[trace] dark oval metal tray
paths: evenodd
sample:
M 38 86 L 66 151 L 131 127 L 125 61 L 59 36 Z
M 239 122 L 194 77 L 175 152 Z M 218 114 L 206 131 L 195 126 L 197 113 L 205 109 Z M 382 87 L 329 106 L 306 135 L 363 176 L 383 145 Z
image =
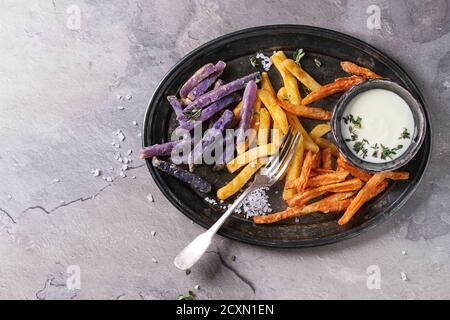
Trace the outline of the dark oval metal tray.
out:
M 371 69 L 397 82 L 411 92 L 424 106 L 428 125 L 424 143 L 414 159 L 403 168 L 411 173 L 411 178 L 407 181 L 393 183 L 384 193 L 365 205 L 349 223 L 343 226 L 336 224 L 340 214 L 317 214 L 301 217 L 297 223 L 292 219 L 269 225 L 256 225 L 241 215 L 232 215 L 218 233 L 229 238 L 253 244 L 274 247 L 305 247 L 323 245 L 350 238 L 374 227 L 393 215 L 411 196 L 421 179 L 429 161 L 431 145 L 431 130 L 429 118 L 423 98 L 417 87 L 405 71 L 395 62 L 383 53 L 366 43 L 350 36 L 330 30 L 307 26 L 295 25 L 273 25 L 247 29 L 222 36 L 199 47 L 184 57 L 168 72 L 155 91 L 151 99 L 145 115 L 143 138 L 144 146 L 168 141 L 175 124 L 172 111 L 166 99 L 167 95 L 176 94 L 185 80 L 203 64 L 220 60 L 227 62 L 227 67 L 222 77 L 226 81 L 256 71 L 249 62 L 250 57 L 260 50 L 268 56 L 275 50 L 284 50 L 289 56 L 298 48 L 302 48 L 308 53 L 302 60 L 302 66 L 320 83 L 324 84 L 346 75 L 339 66 L 340 61 L 349 60 Z M 227 172 L 216 173 L 206 166 L 201 166 L 195 171 L 213 184 L 214 191 L 208 195 L 198 193 L 185 184 L 153 168 L 148 159 L 147 166 L 157 185 L 172 204 L 193 221 L 206 228 L 212 225 L 223 211 L 206 202 L 205 197 L 215 198 L 214 192 L 232 178 Z M 281 196 L 281 185 L 276 185 L 269 193 L 273 209 L 278 210 L 285 208 Z M 268 74 L 277 90 L 283 82 L 273 66 Z M 317 103 L 330 111 L 340 95 L 335 95 Z M 302 123 L 310 130 L 317 122 L 303 119 Z M 323 64 L 320 68 L 315 65 L 314 58 L 318 58 Z

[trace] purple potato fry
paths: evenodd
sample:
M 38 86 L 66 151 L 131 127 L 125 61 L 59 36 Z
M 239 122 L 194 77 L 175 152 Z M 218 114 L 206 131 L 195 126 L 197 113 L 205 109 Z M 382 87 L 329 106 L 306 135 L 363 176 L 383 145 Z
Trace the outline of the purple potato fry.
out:
M 242 106 L 240 114 L 240 121 L 238 127 L 237 144 L 245 144 L 245 132 L 249 129 L 253 114 L 254 110 L 254 104 L 256 97 L 257 87 L 255 81 L 251 81 L 247 83 L 247 84 L 243 94 L 242 102 Z M 239 148 L 238 151 L 239 153 Z
M 235 134 L 234 130 L 226 130 L 225 137 L 222 142 L 223 144 L 222 148 L 222 152 L 216 159 L 216 163 L 213 168 L 214 171 L 220 171 L 225 168 L 226 163 L 232 160 L 234 157 L 235 146 L 234 141 Z
M 190 92 L 203 80 L 213 73 L 215 72 L 215 67 L 212 63 L 208 63 L 196 71 L 183 85 L 180 90 L 180 94 L 181 98 L 186 98 L 189 93 Z
M 182 104 L 179 99 L 175 96 L 167 96 L 167 99 L 172 107 L 174 111 L 177 116 L 177 117 L 183 114 L 183 109 Z
M 222 61 L 218 61 L 216 65 L 215 66 L 215 71 L 209 76 L 203 80 L 191 90 L 187 96 L 191 101 L 193 101 L 197 98 L 203 94 L 214 84 L 217 79 L 223 72 L 226 66 L 226 63 Z
M 159 159 L 154 156 L 152 160 L 152 165 L 156 168 L 166 173 L 171 175 L 179 180 L 187 183 L 196 189 L 203 193 L 207 193 L 211 191 L 211 186 L 209 182 L 202 178 L 192 173 L 180 168 L 175 165 L 165 161 Z
M 175 140 L 177 141 L 172 141 L 160 144 L 154 144 L 150 146 L 146 147 L 142 149 L 139 157 L 141 160 L 152 157 L 157 156 L 163 156 L 170 155 L 174 148 L 180 148 L 186 144 L 191 142 L 188 140 Z
M 259 82 L 261 78 L 259 71 L 248 75 L 225 84 L 214 90 L 208 92 L 199 97 L 194 101 L 189 104 L 184 110 L 185 113 L 194 110 L 199 110 L 204 108 L 214 102 L 230 94 L 239 90 L 243 89 L 249 81 Z
M 208 146 L 212 144 L 222 133 L 228 126 L 232 121 L 234 116 L 233 112 L 229 110 L 225 110 L 221 117 L 215 122 L 211 129 L 208 129 L 205 133 L 201 141 L 196 144 L 194 148 L 189 157 L 189 163 L 191 170 L 193 165 L 201 161 L 204 149 Z
M 213 91 L 214 90 L 218 88 L 224 84 L 225 84 L 225 81 L 221 79 L 217 79 L 217 80 L 214 85 L 213 87 Z
M 224 109 L 231 104 L 240 101 L 240 96 L 236 94 L 232 94 L 227 96 L 226 96 L 215 102 L 210 105 L 202 110 L 198 110 L 195 118 L 191 117 L 191 119 L 185 114 L 177 118 L 180 122 L 180 128 L 187 130 L 191 130 L 197 125 L 209 119 L 220 111 Z M 195 116 L 195 114 L 190 114 Z

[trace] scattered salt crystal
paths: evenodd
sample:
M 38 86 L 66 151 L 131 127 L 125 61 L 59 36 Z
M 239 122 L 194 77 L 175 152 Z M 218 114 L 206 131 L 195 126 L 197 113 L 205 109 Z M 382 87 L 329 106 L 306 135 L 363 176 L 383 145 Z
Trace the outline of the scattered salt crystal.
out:
M 269 202 L 269 198 L 266 192 L 270 189 L 268 187 L 264 187 L 255 190 L 249 194 L 245 200 L 235 209 L 235 212 L 239 214 L 239 213 L 244 212 L 247 218 L 257 215 L 264 215 L 273 211 Z
M 296 217 L 294 220 L 295 223 L 299 223 L 300 220 Z
M 407 254 L 405 250 L 404 249 L 401 253 L 403 254 L 401 255 L 406 255 Z
M 125 178 L 126 176 L 126 174 L 122 171 L 120 171 L 119 175 L 121 178 Z
M 129 159 L 125 157 L 124 159 L 123 157 L 123 162 L 124 164 L 128 164 L 129 163 Z
M 11 200 L 12 199 L 12 195 L 10 194 L 7 195 L 8 200 Z
M 136 176 L 132 176 L 132 179 L 136 179 Z
M 154 236 L 156 236 L 156 231 L 151 231 L 151 235 Z
M 194 221 L 192 220 L 189 222 L 192 224 L 194 224 Z
M 56 182 L 60 182 L 60 179 L 56 178 L 52 180 L 54 181 L 52 182 L 58 183 Z
M 122 106 L 118 106 L 117 109 L 119 110 L 123 110 L 126 109 Z
M 141 137 L 142 134 L 140 132 L 136 135 L 139 137 Z
M 131 155 L 132 154 L 132 150 L 130 148 L 127 152 L 127 155 Z
M 138 125 L 137 121 L 133 121 L 132 123 L 135 127 L 136 126 Z
M 206 196 L 205 201 L 212 205 L 217 205 L 217 201 L 214 199 L 207 197 Z
M 154 199 L 152 195 L 150 194 L 147 195 L 147 200 L 150 202 L 154 202 Z
M 60 203 L 63 204 L 66 202 L 63 200 L 61 200 Z
M 401 272 L 401 278 L 403 281 L 407 281 L 408 280 L 407 276 L 405 272 Z
M 123 164 L 121 169 L 124 171 L 128 170 L 128 168 L 129 168 L 127 164 L 124 164 L 124 166 Z
M 195 290 L 199 290 L 200 288 L 200 286 L 199 285 L 195 285 L 194 288 Z
M 123 99 L 122 98 L 122 96 L 118 94 L 117 93 L 116 98 L 119 100 Z
M 125 140 L 125 136 L 121 130 L 117 135 L 117 136 L 120 141 L 124 141 Z
M 256 55 L 256 58 L 259 59 L 260 59 L 261 64 L 266 72 L 267 71 L 268 71 L 272 65 L 272 63 L 271 58 L 267 56 L 260 52 L 259 51 Z
M 125 96 L 125 100 L 131 100 L 132 98 L 133 97 L 129 94 Z
M 104 179 L 108 182 L 112 182 L 113 181 L 112 177 L 109 176 Z
M 99 169 L 91 169 L 90 171 L 93 176 L 96 177 L 100 176 L 101 173 Z
M 116 160 L 119 160 L 117 161 L 123 163 L 123 159 L 120 157 Z
M 152 257 L 152 262 L 154 263 L 158 263 L 158 260 L 156 258 Z

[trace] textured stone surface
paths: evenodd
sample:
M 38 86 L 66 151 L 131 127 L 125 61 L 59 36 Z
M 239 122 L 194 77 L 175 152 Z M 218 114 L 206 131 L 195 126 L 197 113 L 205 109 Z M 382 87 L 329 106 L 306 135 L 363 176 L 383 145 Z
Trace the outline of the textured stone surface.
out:
M 74 0 L 20 1 L 6 0 L 0 6 L 0 128 L 1 132 L 0 173 L 0 298 L 53 299 L 170 299 L 199 285 L 198 297 L 223 299 L 264 298 L 450 298 L 450 207 L 449 146 L 450 52 L 450 21 L 448 1 L 385 1 L 381 0 L 275 1 L 122 1 Z M 383 225 L 357 238 L 329 246 L 302 250 L 275 250 L 250 246 L 217 237 L 209 253 L 189 275 L 175 269 L 172 264 L 173 257 L 189 241 L 202 230 L 174 209 L 159 191 L 136 155 L 140 145 L 139 134 L 147 101 L 163 74 L 181 57 L 199 45 L 220 35 L 247 27 L 277 23 L 309 24 L 333 29 L 353 35 L 380 48 L 402 64 L 423 90 L 434 125 L 433 159 L 423 182 L 413 197 L 394 218 Z M 381 30 L 368 30 L 366 8 L 373 4 L 380 6 L 382 22 Z M 70 291 L 65 286 L 69 265 L 78 265 L 81 270 L 81 290 Z M 381 269 L 381 290 L 368 290 L 366 268 L 375 264 Z M 129 148 L 134 151 L 126 179 L 119 177 L 120 163 L 113 159 L 118 150 L 124 155 Z M 80 6 L 81 24 L 79 31 L 67 28 L 69 5 Z M 121 143 L 113 133 L 120 128 L 124 133 L 126 140 Z M 101 177 L 94 177 L 89 170 L 101 169 Z M 150 192 L 156 200 L 151 204 L 146 198 Z M 401 281 L 401 271 L 407 274 L 409 281 Z M 118 100 L 117 95 L 133 97 L 129 100 Z M 120 150 L 113 147 L 112 142 L 121 144 Z M 111 177 L 111 182 L 105 181 L 102 177 Z

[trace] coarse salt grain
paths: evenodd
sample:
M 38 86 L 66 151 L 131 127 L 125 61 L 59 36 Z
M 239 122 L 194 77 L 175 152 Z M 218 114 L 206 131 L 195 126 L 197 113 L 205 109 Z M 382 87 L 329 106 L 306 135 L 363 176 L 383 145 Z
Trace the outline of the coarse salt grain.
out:
M 403 281 L 407 281 L 408 280 L 407 276 L 405 272 L 401 272 L 401 278 Z
M 136 126 L 138 125 L 137 121 L 133 121 L 132 123 L 135 127 Z
M 258 189 L 257 189 L 250 193 L 247 197 L 235 210 L 236 213 L 245 213 L 247 218 L 257 215 L 264 215 L 273 211 L 269 202 L 269 198 L 266 192 L 270 189 L 267 187 L 263 187 Z
M 205 201 L 212 205 L 217 205 L 217 201 L 214 199 L 207 197 L 206 196 Z
M 152 262 L 154 263 L 158 263 L 158 260 L 156 258 L 152 257 Z
M 150 202 L 154 202 L 154 199 L 152 195 L 150 194 L 147 195 L 147 200 Z
M 56 178 L 52 180 L 54 181 L 52 182 L 58 183 L 56 182 L 60 182 L 60 179 Z
M 271 58 L 267 56 L 260 52 L 259 51 L 256 55 L 256 58 L 259 59 L 260 59 L 261 64 L 266 72 L 267 71 L 268 71 L 272 65 L 272 63 Z
M 126 109 L 122 106 L 118 106 L 117 109 L 119 110 L 123 110 Z
M 154 236 L 156 236 L 156 231 L 151 231 L 151 235 Z

